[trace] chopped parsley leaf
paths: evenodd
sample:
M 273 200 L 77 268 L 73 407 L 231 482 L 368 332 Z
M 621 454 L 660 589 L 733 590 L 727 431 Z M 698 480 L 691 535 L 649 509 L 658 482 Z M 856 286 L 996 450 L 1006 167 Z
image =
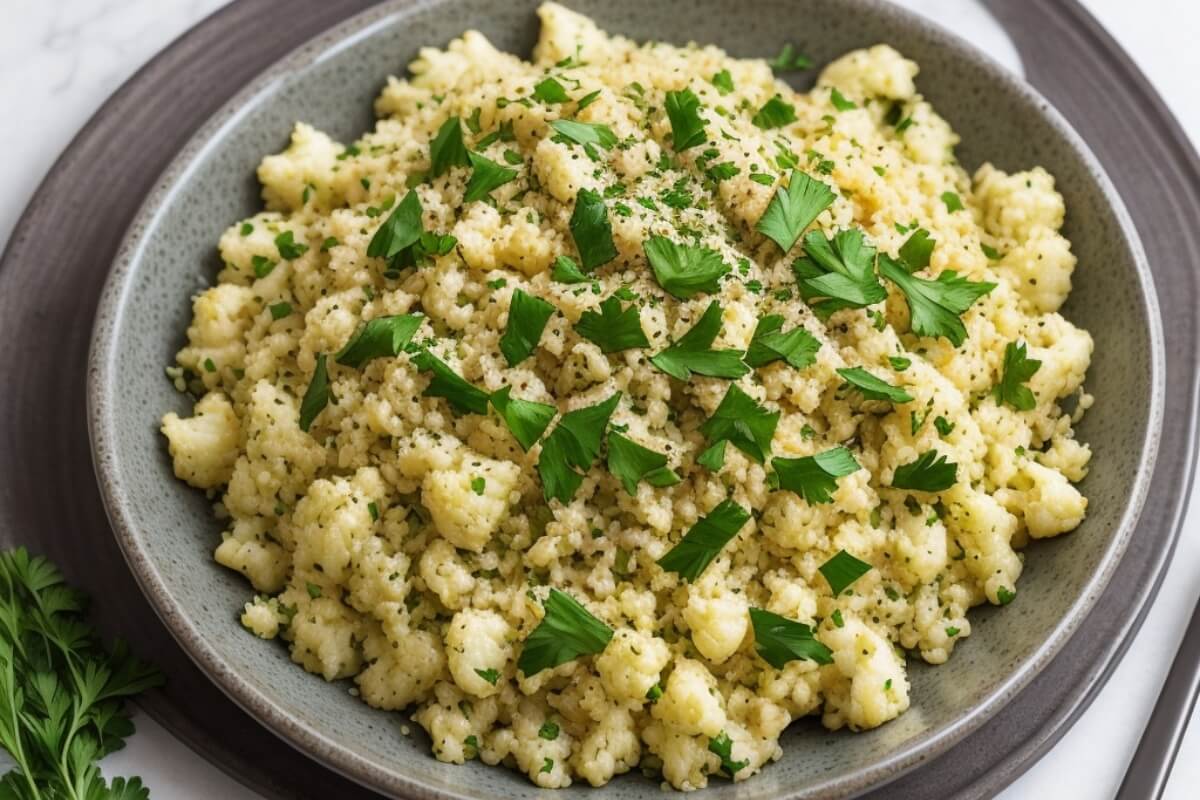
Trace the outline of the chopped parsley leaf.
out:
M 561 727 L 552 721 L 547 720 L 540 728 L 538 732 L 538 736 L 543 739 L 549 741 L 553 741 L 557 739 Z
M 934 425 L 939 434 L 943 437 L 947 436 L 954 430 L 955 426 L 954 424 L 949 422 L 944 416 L 938 415 L 934 421 Z
M 698 293 L 709 293 L 718 291 L 720 278 L 731 270 L 718 252 L 706 247 L 679 244 L 663 236 L 655 235 L 644 241 L 643 246 L 645 254 L 659 284 L 667 291 L 679 299 L 689 299 Z
M 839 446 L 811 456 L 796 458 L 773 458 L 771 463 L 782 489 L 793 492 L 810 504 L 820 504 L 832 502 L 832 494 L 837 488 L 837 478 L 846 476 L 858 471 L 861 467 L 847 448 Z
M 710 418 L 699 429 L 712 444 L 727 440 L 757 462 L 763 464 L 770 451 L 770 447 L 780 416 L 779 411 L 771 412 L 760 405 L 735 384 L 730 386 L 721 402 Z
M 812 64 L 810 59 L 797 51 L 792 44 L 786 43 L 778 55 L 766 63 L 776 72 L 796 71 L 810 68 Z
M 256 278 L 262 279 L 268 276 L 273 271 L 278 262 L 272 261 L 263 255 L 253 255 L 251 258 L 251 265 Z
M 997 250 L 984 243 L 981 242 L 980 246 L 982 251 L 987 258 L 992 261 L 999 260 L 1004 256 Z
M 527 638 L 518 661 L 518 668 L 527 677 L 535 675 L 545 669 L 553 668 L 582 656 L 601 652 L 612 638 L 614 632 L 605 623 L 595 617 L 574 598 L 552 587 L 544 605 L 545 613 L 542 619 Z M 552 768 L 553 762 L 547 759 Z
M 576 112 L 581 111 L 598 99 L 602 91 L 598 89 L 582 97 L 577 103 Z
M 753 124 L 762 129 L 767 130 L 781 127 L 796 121 L 795 107 L 783 101 L 780 95 L 775 95 L 762 106 L 752 117 Z
M 953 626 L 949 626 L 945 628 L 945 633 L 947 637 L 953 638 L 958 636 L 961 632 L 959 628 Z
M 908 238 L 901 247 L 899 251 L 899 257 L 910 273 L 926 268 L 930 264 L 930 259 L 936 243 L 930 236 L 930 232 L 923 228 L 917 228 Z
M 743 361 L 753 368 L 758 368 L 780 360 L 784 361 L 795 369 L 803 369 L 813 364 L 820 347 L 820 341 L 801 326 L 796 326 L 786 333 L 781 332 L 784 320 L 781 315 L 768 315 L 761 318 L 757 324 Z
M 603 124 L 578 122 L 573 120 L 559 119 L 550 122 L 551 127 L 562 137 L 571 142 L 582 145 L 597 145 L 608 150 L 617 144 L 618 139 L 609 126 Z
M 632 304 L 624 308 L 617 296 L 613 295 L 603 301 L 600 305 L 600 313 L 589 310 L 582 313 L 575 327 L 576 332 L 584 338 L 598 345 L 603 353 L 607 354 L 633 348 L 649 347 L 649 343 L 641 325 L 639 312 L 636 306 Z
M 537 442 L 556 414 L 556 408 L 552 405 L 511 397 L 512 387 L 506 385 L 490 395 L 489 400 L 523 450 L 527 451 Z
M 335 361 L 339 364 L 359 370 L 370 361 L 376 358 L 398 356 L 419 328 L 424 318 L 416 314 L 404 314 L 375 318 L 362 325 L 335 356 Z
M 543 493 L 546 500 L 556 499 L 568 504 L 583 481 L 583 475 L 576 470 L 588 471 L 598 455 L 606 426 L 621 397 L 621 392 L 616 392 L 606 400 L 598 404 L 581 408 L 563 415 L 554 429 L 543 442 L 537 466 L 543 485 Z
M 1041 360 L 1027 358 L 1027 347 L 1025 343 L 1008 342 L 1004 356 L 1001 379 L 992 392 L 998 404 L 1006 403 L 1018 411 L 1028 411 L 1036 408 L 1037 402 L 1032 391 L 1025 385 L 1040 368 L 1042 364 Z
M 841 92 L 835 87 L 831 89 L 830 100 L 834 107 L 840 112 L 856 109 L 857 105 L 843 96 Z
M 835 195 L 827 185 L 812 178 L 798 169 L 793 169 L 788 187 L 778 187 L 766 210 L 756 225 L 757 230 L 777 243 L 784 252 L 789 251 L 806 227 L 812 223 L 821 212 L 833 202 Z
M 607 463 L 610 472 L 620 480 L 629 495 L 634 496 L 637 492 L 637 484 L 643 480 L 655 487 L 662 488 L 671 486 L 681 482 L 679 477 L 668 465 L 668 460 L 666 456 L 643 446 L 617 432 L 610 432 L 607 438 L 608 454 Z
M 732 778 L 739 771 L 749 765 L 749 760 L 732 761 L 732 741 L 725 731 L 721 731 L 716 737 L 710 738 L 707 749 L 721 759 L 721 769 Z
M 710 82 L 718 91 L 722 97 L 734 91 L 734 85 L 731 74 L 727 69 L 722 69 L 716 73 L 710 78 Z
M 548 76 L 534 86 L 533 95 L 534 99 L 544 103 L 561 103 L 568 102 L 570 99 L 565 89 L 561 83 L 553 77 Z
M 444 398 L 457 413 L 486 414 L 489 397 L 487 393 L 471 384 L 453 371 L 450 367 L 427 350 L 423 350 L 413 359 L 413 363 L 422 371 L 429 371 L 433 373 L 430 383 L 424 391 L 423 396 Z
M 877 377 L 861 367 L 841 368 L 837 370 L 838 374 L 867 400 L 884 401 L 894 403 L 905 403 L 910 402 L 914 399 L 901 387 L 896 387 Z
M 972 282 L 960 277 L 952 270 L 947 270 L 938 275 L 937 280 L 927 280 L 910 274 L 902 265 L 882 253 L 879 257 L 879 273 L 895 284 L 904 293 L 910 312 L 912 330 L 920 336 L 945 337 L 956 347 L 960 346 L 968 335 L 960 317 L 975 301 L 995 288 L 997 284 L 984 282 Z
M 495 669 L 490 668 L 488 669 L 474 669 L 475 673 L 481 678 L 490 684 L 495 686 L 501 674 Z
M 587 282 L 591 279 L 582 272 L 576 262 L 568 256 L 558 256 L 553 264 L 551 275 L 552 279 L 558 282 L 569 284 L 575 284 Z
M 516 170 L 501 165 L 475 152 L 469 152 L 468 157 L 473 169 L 463 198 L 464 202 L 472 202 L 482 200 L 488 197 L 491 191 L 515 179 L 518 174 Z
M 835 609 L 831 615 L 831 618 L 836 628 L 840 628 L 844 627 L 844 620 L 840 609 Z
M 823 320 L 836 311 L 848 308 L 863 308 L 884 301 L 888 294 L 874 273 L 876 250 L 857 229 L 843 229 L 828 240 L 820 231 L 814 230 L 806 235 L 804 241 L 804 255 L 793 262 L 793 270 L 799 282 L 802 297 Z
M 955 484 L 957 475 L 957 466 L 935 450 L 928 450 L 920 455 L 916 461 L 898 467 L 895 471 L 891 484 L 893 488 L 927 492 L 939 492 L 948 489 Z
M 452 116 L 442 124 L 430 145 L 431 177 L 438 177 L 445 173 L 454 166 L 469 166 L 470 162 L 463 140 L 460 120 L 459 116 Z
M 612 238 L 612 229 L 603 198 L 593 190 L 581 189 L 577 195 L 575 207 L 569 223 L 569 227 L 581 259 L 583 270 L 589 272 L 613 260 L 618 254 Z
M 293 260 L 302 256 L 309 248 L 307 244 L 294 242 L 294 231 L 288 230 L 282 232 L 275 237 L 274 242 L 281 258 L 287 260 Z
M 671 123 L 673 146 L 676 152 L 682 152 L 692 147 L 705 143 L 706 137 L 703 121 L 699 115 L 699 99 L 689 88 L 681 91 L 667 91 L 665 99 L 665 109 Z
M 952 212 L 964 210 L 961 198 L 955 192 L 947 191 L 940 196 L 948 212 Z
M 499 342 L 500 348 L 510 368 L 529 357 L 536 348 L 547 322 L 556 310 L 552 304 L 538 297 L 528 294 L 519 288 L 513 292 L 505 331 Z
M 750 368 L 741 360 L 743 352 L 731 349 L 713 350 L 711 346 L 719 334 L 722 326 L 722 311 L 718 302 L 712 301 L 694 326 L 677 341 L 651 358 L 651 363 L 660 370 L 682 381 L 689 381 L 693 373 L 713 377 L 735 379 L 750 372 Z
M 554 759 L 545 756 L 544 761 L 539 773 L 546 774 L 553 772 L 555 761 L 554 763 Z
M 313 422 L 329 403 L 330 393 L 325 354 L 317 354 L 314 373 L 301 402 L 299 417 L 299 426 L 302 431 L 308 432 Z
M 815 638 L 813 630 L 807 625 L 763 609 L 751 607 L 749 612 L 754 632 L 755 648 L 760 657 L 776 669 L 783 669 L 787 663 L 797 660 L 809 660 L 819 664 L 832 664 L 832 651 Z
M 1016 592 L 1007 588 L 1008 587 L 1000 586 L 996 592 L 998 604 L 1002 606 L 1009 604 L 1016 596 Z
M 724 464 L 725 452 L 727 440 L 721 439 L 702 452 L 697 458 L 697 463 L 702 466 L 712 471 L 719 471 Z
M 311 582 L 306 582 L 306 589 L 307 593 L 311 599 L 317 599 L 322 597 L 322 591 L 320 586 Z
M 898 372 L 902 372 L 906 370 L 911 366 L 912 362 L 910 358 L 902 356 L 889 356 L 888 359 L 892 368 Z
M 422 211 L 419 197 L 414 190 L 410 190 L 404 198 L 392 211 L 376 231 L 367 247 L 367 256 L 391 260 L 419 242 L 423 232 Z
M 844 550 L 840 551 L 818 568 L 828 583 L 835 598 L 872 568 L 870 564 L 860 560 L 851 555 Z
M 281 302 L 268 306 L 273 320 L 277 321 L 291 315 L 292 313 L 292 306 L 286 302 Z
M 678 573 L 685 581 L 695 582 L 728 542 L 734 537 L 750 518 L 750 514 L 746 509 L 730 500 L 725 500 L 704 517 L 697 521 L 681 540 L 657 562 L 665 571 Z

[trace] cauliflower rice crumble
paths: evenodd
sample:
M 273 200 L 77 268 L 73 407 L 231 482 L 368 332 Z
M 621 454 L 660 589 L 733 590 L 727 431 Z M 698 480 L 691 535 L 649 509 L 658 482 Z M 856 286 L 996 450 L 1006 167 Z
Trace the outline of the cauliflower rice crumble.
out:
M 381 710 L 411 709 L 441 761 L 505 763 L 547 788 L 582 779 L 596 786 L 638 766 L 680 790 L 701 788 L 715 775 L 742 781 L 782 754 L 778 738 L 793 719 L 819 713 L 826 728 L 872 729 L 908 709 L 907 653 L 938 665 L 971 630 L 969 607 L 1014 599 L 1025 543 L 1076 528 L 1088 502 L 1072 484 L 1084 478 L 1091 451 L 1074 437 L 1093 340 L 1057 313 L 1069 293 L 1075 258 L 1061 233 L 1064 203 L 1043 168 L 1008 175 L 986 164 L 970 177 L 952 155 L 958 137 L 915 90 L 917 65 L 883 44 L 830 63 L 808 95 L 792 92 L 762 60 L 733 60 L 715 47 L 639 44 L 603 33 L 587 18 L 547 3 L 532 63 L 498 51 L 476 31 L 417 57 L 408 80 L 391 79 L 377 101 L 378 126 L 349 148 L 300 123 L 287 149 L 259 166 L 266 209 L 222 235 L 219 283 L 194 298 L 194 317 L 171 377 L 199 400 L 190 419 L 167 413 L 162 423 L 178 477 L 212 494 L 226 529 L 214 556 L 254 585 L 241 622 L 258 636 L 285 640 L 296 663 L 328 680 L 354 679 L 360 699 Z M 828 236 L 858 230 L 879 252 L 876 301 L 833 305 L 795 261 Z M 904 280 L 966 280 L 978 291 L 934 335 L 919 336 Z M 720 332 L 700 350 L 736 351 L 725 367 L 664 368 L 649 360 L 699 325 L 715 300 Z M 808 232 L 784 253 L 767 222 L 789 187 L 820 190 L 833 190 Z M 564 414 L 611 401 L 616 407 L 578 427 L 607 442 L 572 460 L 547 444 Z M 647 263 L 653 236 L 683 261 L 724 267 L 705 287 L 680 289 Z M 344 355 L 365 321 L 412 316 L 413 330 L 364 361 Z M 681 569 L 683 534 L 735 507 L 744 522 Z M 797 349 L 750 367 L 760 319 L 776 314 Z M 551 407 L 523 442 L 496 391 Z M 543 643 L 576 649 L 542 658 L 530 637 L 553 607 L 578 626 Z M 416 208 L 425 237 L 405 243 L 379 233 Z M 745 397 L 725 437 L 706 424 L 732 393 Z M 611 338 L 632 320 L 646 344 L 620 349 Z M 800 644 L 769 642 L 766 621 L 777 620 Z M 618 446 L 650 461 L 633 470 L 613 461 Z M 746 414 L 776 423 L 761 442 Z M 1058 403 L 1073 393 L 1081 399 L 1074 420 Z M 807 466 L 808 483 L 787 478 L 786 465 Z M 951 485 L 932 477 L 948 461 Z

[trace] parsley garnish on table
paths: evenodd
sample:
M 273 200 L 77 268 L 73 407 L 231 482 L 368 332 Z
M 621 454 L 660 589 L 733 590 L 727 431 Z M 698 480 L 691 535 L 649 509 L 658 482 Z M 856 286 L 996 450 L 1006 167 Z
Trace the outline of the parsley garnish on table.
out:
M 545 669 L 553 668 L 584 655 L 596 654 L 604 650 L 613 635 L 612 629 L 594 616 L 582 605 L 568 594 L 552 588 L 544 604 L 545 615 L 527 638 L 518 661 L 518 667 L 525 676 L 533 676 Z
M 123 708 L 124 700 L 164 681 L 157 669 L 133 657 L 121 641 L 106 649 L 83 619 L 84 597 L 66 584 L 60 572 L 44 558 L 32 557 L 22 548 L 0 553 L 0 744 L 15 764 L 0 780 L 0 797 L 10 800 L 146 800 L 150 795 L 138 777 L 105 780 L 96 762 L 120 748 L 135 728 Z

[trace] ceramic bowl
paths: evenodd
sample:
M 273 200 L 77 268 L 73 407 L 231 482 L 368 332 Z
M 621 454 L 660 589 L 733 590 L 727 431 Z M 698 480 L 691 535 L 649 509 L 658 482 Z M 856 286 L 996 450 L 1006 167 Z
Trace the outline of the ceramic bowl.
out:
M 201 129 L 166 171 L 127 233 L 103 295 L 96 321 L 88 390 L 90 422 L 97 475 L 116 536 L 144 592 L 184 648 L 224 691 L 272 730 L 312 757 L 380 792 L 415 798 L 546 797 L 516 772 L 480 765 L 452 766 L 434 760 L 424 734 L 400 735 L 403 715 L 372 710 L 349 694 L 349 683 L 329 684 L 294 665 L 281 645 L 264 643 L 241 629 L 237 615 L 252 590 L 241 576 L 216 565 L 211 556 L 221 530 L 205 497 L 175 479 L 158 426 L 161 413 L 191 409 L 162 373 L 183 341 L 192 294 L 213 282 L 219 267 L 215 243 L 227 225 L 261 208 L 254 171 L 259 159 L 284 147 L 294 120 L 305 120 L 347 142 L 372 125 L 371 104 L 389 74 L 399 74 L 420 46 L 442 44 L 472 26 L 502 48 L 527 56 L 537 35 L 536 0 L 394 0 L 353 18 L 305 45 L 252 82 Z M 703 795 L 744 800 L 841 796 L 879 785 L 937 754 L 988 720 L 1058 652 L 1100 593 L 1126 546 L 1151 474 L 1162 411 L 1163 351 L 1158 309 L 1144 255 L 1121 201 L 1079 135 L 1030 87 L 951 34 L 891 5 L 870 0 L 693 0 L 685 5 L 634 0 L 567 0 L 606 29 L 642 40 L 713 42 L 740 56 L 766 56 L 794 41 L 820 65 L 851 49 L 887 42 L 921 64 L 918 88 L 963 137 L 957 154 L 970 171 L 986 160 L 1010 171 L 1042 164 L 1055 175 L 1068 209 L 1065 231 L 1079 259 L 1074 291 L 1062 313 L 1091 332 L 1097 345 L 1087 383 L 1097 400 L 1077 432 L 1095 451 L 1090 474 L 1081 487 L 1090 500 L 1088 518 L 1078 531 L 1030 546 L 1017 600 L 1002 610 L 986 608 L 972 612 L 973 635 L 936 669 L 911 659 L 912 708 L 898 719 L 865 734 L 826 733 L 813 718 L 799 721 L 783 736 L 783 757 L 746 784 L 714 779 Z M 655 783 L 635 772 L 598 791 L 579 784 L 555 797 L 633 798 L 658 789 Z

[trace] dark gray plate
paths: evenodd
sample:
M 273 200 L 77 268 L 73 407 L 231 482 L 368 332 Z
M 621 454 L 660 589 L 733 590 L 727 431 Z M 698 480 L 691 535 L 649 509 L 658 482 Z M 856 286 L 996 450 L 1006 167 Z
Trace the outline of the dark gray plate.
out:
M 280 3 L 244 1 L 206 21 L 140 73 L 100 112 L 51 173 L 14 234 L 0 276 L 0 353 L 11 370 L 8 390 L 0 398 L 0 529 L 53 555 L 77 580 L 104 599 L 99 608 L 102 625 L 124 632 L 165 665 L 172 677 L 171 688 L 146 700 L 147 708 L 183 737 L 245 781 L 284 796 L 345 796 L 353 790 L 285 747 L 230 706 L 182 656 L 140 598 L 109 538 L 91 481 L 82 416 L 82 366 L 97 289 L 121 231 L 167 159 L 214 107 L 283 51 L 360 7 L 360 3 L 290 3 L 288 14 L 277 14 Z M 1025 53 L 1032 77 L 1089 138 L 1139 217 L 1160 288 L 1168 340 L 1167 418 L 1163 449 L 1143 524 L 1095 613 L 1039 680 L 988 725 L 908 780 L 889 788 L 888 795 L 904 797 L 989 794 L 1016 774 L 1061 731 L 1105 675 L 1154 588 L 1173 539 L 1190 475 L 1195 362 L 1194 281 L 1190 269 L 1199 248 L 1176 215 L 1194 219 L 1198 203 L 1196 161 L 1177 130 L 1106 41 L 1091 39 L 1073 7 L 1021 3 L 1034 36 L 1054 35 L 1065 24 L 1072 35 L 1036 50 L 1057 60 L 1049 77 L 1035 55 Z M 1152 174 L 1151 168 L 1175 170 L 1155 179 L 1153 196 L 1133 179 Z M 1130 113 L 1113 114 L 1114 83 L 1119 87 Z M 1106 110 L 1101 126 L 1079 112 L 1089 106 Z M 1053 76 L 1084 76 L 1097 80 L 1055 84 Z M 61 236 L 63 216 L 73 220 L 71 240 Z M 1116 117 L 1129 127 L 1115 131 L 1108 128 Z

